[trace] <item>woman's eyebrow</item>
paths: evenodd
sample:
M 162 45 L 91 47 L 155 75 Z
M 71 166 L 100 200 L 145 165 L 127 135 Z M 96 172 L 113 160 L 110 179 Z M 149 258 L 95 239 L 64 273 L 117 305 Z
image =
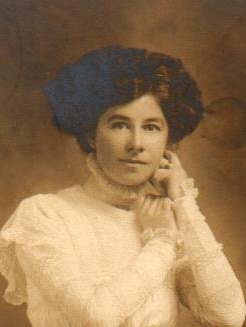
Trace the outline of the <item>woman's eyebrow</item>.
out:
M 123 115 L 119 114 L 115 114 L 108 118 L 108 122 L 110 122 L 114 120 L 121 120 L 130 121 L 131 119 L 130 117 Z M 161 118 L 157 117 L 152 117 L 150 118 L 149 118 L 145 120 L 144 119 L 144 123 L 154 123 L 152 122 L 158 123 L 162 125 L 165 125 L 165 121 Z
M 109 117 L 108 122 L 112 122 L 111 121 L 116 119 L 128 121 L 130 120 L 130 118 L 126 116 L 118 114 L 114 114 L 116 115 L 111 115 L 113 116 Z
M 145 120 L 145 123 L 154 123 L 152 122 L 160 123 L 162 125 L 166 124 L 164 123 L 166 122 L 162 119 L 158 117 L 153 117 L 155 118 L 150 118 Z

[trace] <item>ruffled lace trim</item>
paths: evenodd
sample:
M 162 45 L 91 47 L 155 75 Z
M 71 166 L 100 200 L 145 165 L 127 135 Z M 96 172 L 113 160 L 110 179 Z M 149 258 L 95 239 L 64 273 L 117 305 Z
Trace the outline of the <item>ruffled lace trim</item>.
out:
M 197 198 L 199 194 L 199 192 L 197 188 L 195 188 L 195 183 L 193 178 L 186 178 L 180 185 L 180 187 L 182 191 L 184 196 L 192 196 L 193 198 Z
M 143 244 L 146 244 L 147 242 L 152 240 L 156 238 L 161 238 L 164 242 L 169 244 L 172 245 L 176 245 L 176 239 L 177 241 L 176 232 L 171 231 L 170 229 L 165 228 L 161 228 L 153 229 L 152 227 L 148 227 L 150 228 L 145 229 L 141 235 L 141 240 Z
M 87 166 L 90 171 L 96 178 L 98 182 L 102 189 L 112 196 L 112 198 L 121 199 L 127 201 L 131 200 L 135 200 L 145 193 L 146 188 L 146 184 L 145 183 L 138 186 L 125 186 L 117 183 L 108 178 L 99 165 L 99 164 L 94 153 L 91 153 L 87 155 L 86 160 Z
M 15 244 L 11 240 L 11 234 L 5 232 L 0 233 L 0 272 L 7 281 L 8 283 L 7 287 L 4 294 L 4 299 L 9 303 L 13 305 L 20 305 L 24 302 L 27 302 L 26 283 L 25 277 L 16 257 L 15 250 Z

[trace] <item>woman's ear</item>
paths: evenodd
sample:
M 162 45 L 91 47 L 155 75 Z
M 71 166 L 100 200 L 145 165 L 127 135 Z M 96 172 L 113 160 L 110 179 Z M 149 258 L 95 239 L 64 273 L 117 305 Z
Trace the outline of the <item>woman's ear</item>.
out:
M 166 149 L 174 152 L 177 150 L 178 150 L 179 146 L 179 143 L 168 143 L 166 147 Z
M 87 135 L 87 139 L 90 146 L 94 151 L 96 148 L 96 139 L 94 130 L 92 130 L 88 132 Z
M 96 149 L 96 144 L 95 139 L 89 136 L 88 138 L 88 142 L 91 148 L 94 150 Z

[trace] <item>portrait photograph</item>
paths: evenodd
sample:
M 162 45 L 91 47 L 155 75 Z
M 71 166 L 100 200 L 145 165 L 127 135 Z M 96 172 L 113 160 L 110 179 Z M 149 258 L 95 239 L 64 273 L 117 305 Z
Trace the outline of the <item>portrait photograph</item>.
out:
M 0 327 L 241 327 L 246 325 L 246 83 L 246 1 L 242 0 L 46 0 L 0 0 L 0 296 Z

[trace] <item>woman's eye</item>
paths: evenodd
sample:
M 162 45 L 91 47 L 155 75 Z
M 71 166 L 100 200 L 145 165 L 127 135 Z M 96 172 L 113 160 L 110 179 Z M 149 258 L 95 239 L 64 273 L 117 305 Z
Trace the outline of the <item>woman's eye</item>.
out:
M 145 125 L 144 128 L 143 126 L 144 130 L 151 131 L 160 131 L 161 129 L 158 125 L 152 124 L 147 124 L 149 125 Z
M 113 129 L 121 129 L 119 130 L 126 129 L 128 127 L 126 123 L 124 122 L 116 122 L 112 124 L 111 127 Z

